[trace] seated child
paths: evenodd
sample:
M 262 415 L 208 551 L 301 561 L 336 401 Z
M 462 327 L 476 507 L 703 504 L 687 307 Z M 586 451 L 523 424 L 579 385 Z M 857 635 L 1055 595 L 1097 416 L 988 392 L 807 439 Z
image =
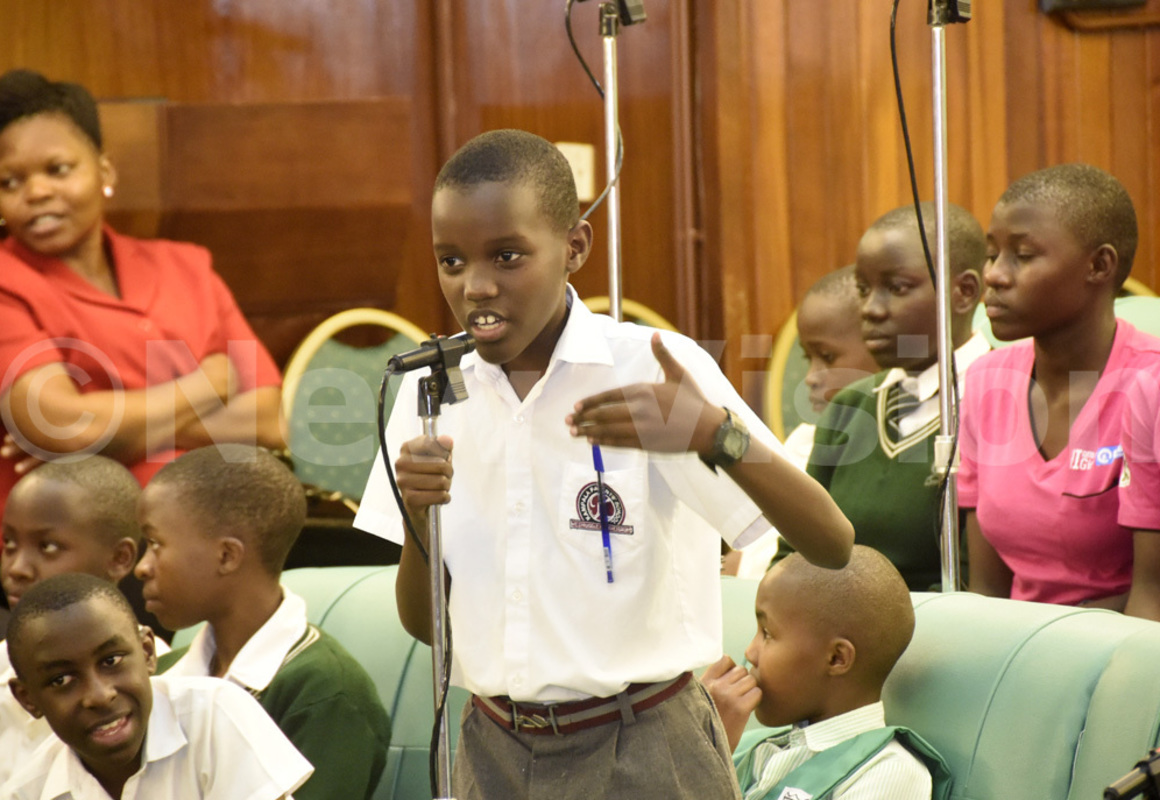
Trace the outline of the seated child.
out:
M 809 400 L 814 415 L 820 415 L 837 392 L 854 381 L 876 373 L 879 369 L 861 337 L 860 300 L 857 294 L 853 264 L 826 274 L 809 288 L 798 307 L 797 316 L 798 338 L 809 365 L 803 382 L 809 391 Z M 736 573 L 739 577 L 761 578 L 779 548 L 779 537 L 771 532 L 741 551 Z M 805 470 L 812 449 L 816 426 L 813 422 L 801 422 L 785 440 L 786 458 Z
M 147 606 L 168 627 L 181 628 L 207 622 L 188 648 L 165 655 L 159 671 L 182 676 L 215 676 L 234 682 L 254 695 L 290 740 L 316 768 L 313 778 L 298 794 L 299 800 L 314 798 L 370 798 L 385 766 L 391 723 L 368 674 L 334 638 L 307 622 L 305 601 L 280 585 L 280 576 L 288 554 L 305 521 L 306 503 L 302 486 L 286 466 L 268 451 L 248 445 L 232 444 L 192 450 L 162 468 L 144 489 L 138 508 L 146 549 L 137 569 Z
M 5 800 L 116 800 L 120 797 L 231 800 L 272 800 L 289 797 L 311 774 L 311 767 L 246 693 L 221 680 L 149 678 L 156 663 L 152 631 L 139 625 L 123 595 L 109 581 L 74 572 L 46 579 L 24 595 L 10 622 L 6 649 L 17 674 L 10 682 L 11 691 L 30 715 L 45 719 L 58 738 L 47 740 L 0 790 Z
M 920 737 L 906 729 L 886 726 L 881 696 L 883 684 L 912 637 L 915 619 L 910 596 L 900 574 L 880 552 L 856 544 L 848 565 L 840 570 L 820 569 L 794 553 L 779 562 L 762 579 L 755 598 L 757 633 L 744 654 L 752 669 L 737 667 L 727 655 L 709 668 L 702 678 L 724 719 L 744 800 L 823 797 L 895 800 L 926 800 L 949 797 L 950 779 L 944 762 Z M 758 729 L 742 734 L 751 711 L 764 726 L 793 726 L 778 730 Z
M 972 591 L 1048 603 L 1098 605 L 1160 620 L 1160 514 L 1152 501 L 1136 502 L 1156 461 L 1135 452 L 1130 470 L 1125 465 L 1130 387 L 1140 376 L 1160 375 L 1160 341 L 1115 317 L 1114 297 L 1130 273 L 1138 239 L 1136 214 L 1130 194 L 1114 176 L 1092 165 L 1064 164 L 1029 174 L 1013 182 L 995 206 L 987 239 L 984 300 L 994 335 L 1004 341 L 1032 337 L 980 359 L 967 375 L 971 391 L 962 408 L 962 467 L 959 477 L 959 506 L 966 510 Z M 1153 379 L 1136 405 L 1135 441 L 1145 443 L 1158 422 L 1140 406 L 1157 388 Z
M 941 480 L 933 460 L 933 444 L 940 427 L 937 300 L 924 255 L 914 206 L 903 206 L 884 215 L 872 224 L 859 243 L 855 273 L 861 309 L 863 339 L 883 372 L 853 383 L 835 396 L 819 421 L 807 471 L 825 487 L 854 526 L 856 541 L 882 551 L 897 567 L 912 590 L 928 590 L 941 584 L 940 516 Z M 990 348 L 984 336 L 971 333 L 972 316 L 978 302 L 985 244 L 980 225 L 965 209 L 951 204 L 946 212 L 952 280 L 952 340 L 960 383 L 967 367 Z M 930 243 L 934 240 L 934 205 L 923 204 L 923 221 Z
M 809 288 L 798 307 L 797 316 L 798 337 L 808 363 L 804 383 L 809 391 L 809 400 L 815 418 L 823 412 L 834 395 L 851 383 L 879 372 L 879 367 L 862 338 L 860 304 L 855 275 L 855 265 L 849 265 L 824 275 Z M 790 433 L 785 442 L 788 458 L 805 469 L 812 448 L 816 424 L 803 421 Z
M 3 550 L 0 554 L 0 582 L 12 608 L 34 586 L 51 576 L 74 572 L 88 574 L 117 584 L 128 577 L 136 561 L 140 532 L 135 516 L 140 487 L 128 469 L 116 461 L 97 455 L 78 460 L 50 462 L 24 476 L 12 489 L 3 513 Z M 30 716 L 9 692 L 0 692 L 0 785 L 29 757 L 39 744 L 52 735 L 46 720 Z M 14 676 L 5 651 L 0 650 L 0 680 L 6 683 Z

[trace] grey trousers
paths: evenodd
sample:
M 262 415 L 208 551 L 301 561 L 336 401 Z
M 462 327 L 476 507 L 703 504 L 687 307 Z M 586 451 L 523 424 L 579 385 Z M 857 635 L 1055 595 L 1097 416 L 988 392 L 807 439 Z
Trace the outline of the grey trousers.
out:
M 613 723 L 561 736 L 506 731 L 469 702 L 464 708 L 451 785 L 455 800 L 739 800 L 740 796 L 725 732 L 718 713 L 699 681 L 695 678 L 675 696 L 650 709 L 636 714 L 634 724 Z

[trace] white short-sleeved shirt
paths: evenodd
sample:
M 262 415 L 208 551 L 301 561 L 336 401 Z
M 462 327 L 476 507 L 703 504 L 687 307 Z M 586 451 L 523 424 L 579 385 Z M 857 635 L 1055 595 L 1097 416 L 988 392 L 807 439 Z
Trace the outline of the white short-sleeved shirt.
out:
M 213 678 L 171 678 L 153 677 L 153 702 L 140 770 L 125 783 L 121 800 L 276 800 L 301 787 L 314 769 L 287 739 L 252 696 L 228 682 Z M 38 748 L 26 766 L 20 769 L 0 791 L 5 800 L 108 800 L 108 795 L 69 747 L 54 736 Z
M 452 578 L 449 609 L 455 639 L 453 681 L 480 695 L 508 695 L 521 701 L 552 702 L 617 694 L 629 683 L 664 680 L 719 657 L 721 647 L 719 537 L 740 547 L 771 529 L 758 508 L 726 474 L 712 472 L 693 454 L 656 454 L 633 449 L 603 448 L 604 482 L 611 507 L 613 584 L 605 578 L 592 449 L 583 438 L 573 438 L 564 422 L 576 402 L 589 395 L 633 383 L 663 381 L 663 373 L 650 348 L 653 329 L 593 314 L 573 296 L 571 312 L 546 372 L 521 403 L 501 369 L 469 353 L 461 364 L 469 399 L 442 409 L 437 432 L 454 438 L 452 500 L 441 512 L 445 559 Z M 780 454 L 783 446 L 735 391 L 708 353 L 688 337 L 663 331 L 665 344 L 712 403 L 736 411 L 755 436 Z M 375 461 L 355 526 L 399 543 L 403 525 L 380 458 Z M 418 372 L 405 376 L 386 431 L 392 465 L 402 444 L 423 432 L 415 401 Z

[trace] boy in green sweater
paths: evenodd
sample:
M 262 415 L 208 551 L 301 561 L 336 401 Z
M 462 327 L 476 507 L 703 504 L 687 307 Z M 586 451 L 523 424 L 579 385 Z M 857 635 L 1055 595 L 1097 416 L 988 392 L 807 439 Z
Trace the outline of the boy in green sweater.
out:
M 207 622 L 188 648 L 173 651 L 160 661 L 159 670 L 171 675 L 216 676 L 240 685 L 254 695 L 286 735 L 315 768 L 314 776 L 294 795 L 299 800 L 371 798 L 385 765 L 391 724 L 368 674 L 336 640 L 307 621 L 305 601 L 279 584 L 284 562 L 304 523 L 306 504 L 301 484 L 283 463 L 264 449 L 243 445 L 223 445 L 193 450 L 162 468 L 144 490 L 138 507 L 146 551 L 137 567 L 148 609 L 173 630 Z

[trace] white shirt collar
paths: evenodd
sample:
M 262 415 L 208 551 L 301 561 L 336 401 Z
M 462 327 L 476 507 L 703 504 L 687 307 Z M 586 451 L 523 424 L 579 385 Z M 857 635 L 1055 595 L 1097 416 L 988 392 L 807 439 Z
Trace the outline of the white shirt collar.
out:
M 301 598 L 283 586 L 283 600 L 274 613 L 244 645 L 231 664 L 224 678 L 254 692 L 264 691 L 276 675 L 286 656 L 307 631 L 306 602 Z M 206 624 L 195 636 L 186 655 L 169 671 L 176 675 L 210 675 L 210 666 L 216 650 L 216 642 L 210 626 Z
M 152 696 L 152 709 L 148 722 L 141 765 L 136 774 L 140 774 L 149 764 L 169 757 L 189 745 L 166 691 L 158 691 L 154 682 Z M 46 800 L 71 796 L 79 790 L 98 797 L 91 791 L 100 784 L 88 771 L 81 760 L 70 747 L 62 747 L 51 763 L 41 796 Z
M 821 752 L 862 733 L 885 727 L 884 704 L 878 701 L 825 720 L 802 727 L 795 726 L 791 738 L 791 745 L 800 744 L 803 740 L 812 752 Z
M 925 401 L 937 395 L 939 388 L 939 366 L 937 361 L 917 375 L 912 375 L 902 368 L 897 367 L 890 370 L 875 391 L 883 391 L 894 384 L 901 383 L 903 389 L 921 401 Z M 975 332 L 968 341 L 955 350 L 954 354 L 957 377 L 961 381 L 968 367 L 976 360 L 990 350 L 990 344 L 981 333 Z

